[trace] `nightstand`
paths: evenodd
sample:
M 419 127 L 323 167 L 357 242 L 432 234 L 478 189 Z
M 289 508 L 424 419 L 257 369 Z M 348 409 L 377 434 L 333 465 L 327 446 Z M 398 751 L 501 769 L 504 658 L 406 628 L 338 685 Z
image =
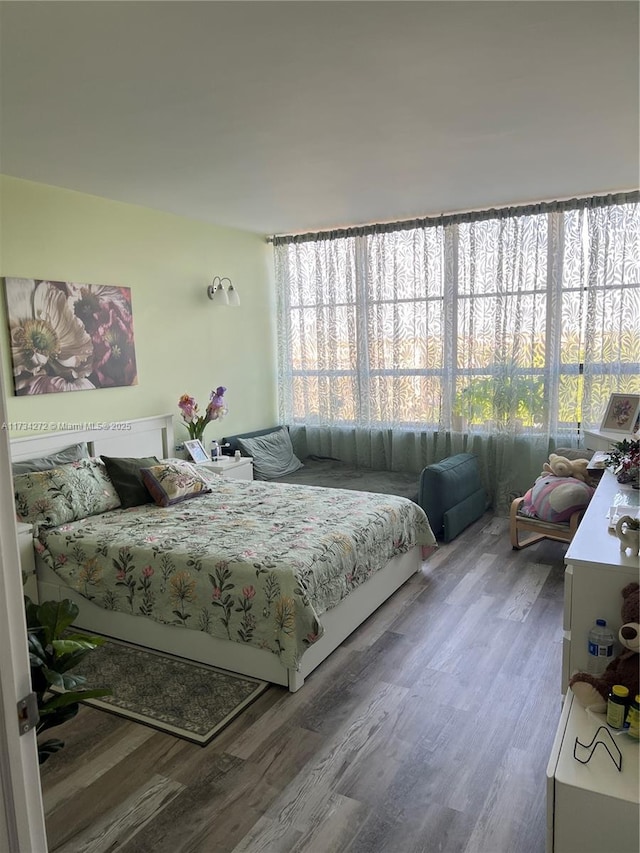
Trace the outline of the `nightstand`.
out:
M 237 461 L 234 457 L 222 456 L 215 461 L 201 463 L 198 467 L 202 467 L 212 472 L 227 478 L 250 481 L 253 480 L 253 457 L 241 457 Z
M 36 575 L 35 558 L 35 554 L 33 544 L 33 525 L 28 523 L 17 522 L 16 525 L 18 537 L 18 543 L 20 562 L 20 569 L 26 576 L 26 580 L 23 588 L 24 592 L 34 603 L 38 603 L 38 591 Z

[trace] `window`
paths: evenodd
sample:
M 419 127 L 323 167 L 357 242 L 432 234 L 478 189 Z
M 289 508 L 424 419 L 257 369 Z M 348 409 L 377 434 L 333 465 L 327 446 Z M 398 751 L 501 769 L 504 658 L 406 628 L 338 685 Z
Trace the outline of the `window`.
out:
M 279 295 L 279 363 L 282 389 L 281 416 L 285 422 L 311 425 L 381 427 L 540 435 L 574 438 L 580 425 L 597 426 L 611 391 L 640 394 L 640 206 L 638 193 L 620 197 L 538 206 L 324 234 L 275 238 L 276 267 Z

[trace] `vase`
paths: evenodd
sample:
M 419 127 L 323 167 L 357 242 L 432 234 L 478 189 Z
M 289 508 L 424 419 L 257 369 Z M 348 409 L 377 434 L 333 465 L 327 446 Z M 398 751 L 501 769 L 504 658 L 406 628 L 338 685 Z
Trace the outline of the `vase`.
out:
M 617 481 L 620 485 L 632 487 L 637 489 L 640 485 L 640 470 L 637 466 L 625 467 L 623 465 L 615 472 Z

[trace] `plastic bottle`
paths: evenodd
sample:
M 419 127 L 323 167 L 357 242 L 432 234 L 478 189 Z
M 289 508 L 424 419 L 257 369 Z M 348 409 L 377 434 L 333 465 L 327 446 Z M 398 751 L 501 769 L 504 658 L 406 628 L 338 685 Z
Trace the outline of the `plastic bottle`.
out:
M 630 704 L 627 718 L 629 726 L 627 731 L 629 735 L 636 740 L 640 740 L 640 695 L 636 695 L 634 700 Z
M 615 637 L 607 626 L 606 620 L 598 618 L 590 630 L 588 636 L 588 656 L 587 671 L 593 675 L 601 675 L 613 659 L 614 655 L 614 651 Z
M 220 450 L 218 442 L 214 439 L 211 444 L 211 459 L 215 462 L 218 458 L 220 454 Z
M 629 691 L 628 688 L 622 685 L 613 685 L 609 694 L 607 706 L 607 724 L 613 728 L 619 729 L 623 729 L 626 723 Z

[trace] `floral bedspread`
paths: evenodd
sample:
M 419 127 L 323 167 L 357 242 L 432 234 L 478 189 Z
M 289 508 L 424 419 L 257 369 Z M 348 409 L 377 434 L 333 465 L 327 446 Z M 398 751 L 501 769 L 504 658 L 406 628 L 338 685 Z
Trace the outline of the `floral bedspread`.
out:
M 102 608 L 144 615 L 158 621 L 204 631 L 216 637 L 256 646 L 277 654 L 284 666 L 296 668 L 304 650 L 324 633 L 319 617 L 393 558 L 417 545 L 432 545 L 435 540 L 423 510 L 405 498 L 352 491 L 226 479 L 207 473 L 214 492 L 165 509 L 151 504 L 124 510 L 115 510 L 39 532 L 36 547 L 47 564 L 72 588 Z

